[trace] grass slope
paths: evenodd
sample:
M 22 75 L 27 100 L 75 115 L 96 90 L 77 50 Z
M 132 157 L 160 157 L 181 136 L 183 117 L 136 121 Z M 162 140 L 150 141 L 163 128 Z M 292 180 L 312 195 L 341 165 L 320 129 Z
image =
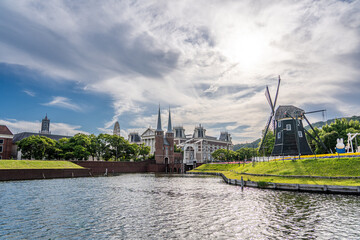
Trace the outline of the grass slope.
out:
M 201 172 L 221 172 L 233 179 L 241 179 L 241 175 L 244 180 L 284 183 L 309 184 L 341 185 L 360 186 L 360 179 L 329 179 L 307 178 L 300 178 L 280 177 L 282 176 L 296 175 L 305 176 L 346 177 L 360 176 L 360 158 L 344 158 L 340 159 L 333 158 L 329 159 L 310 159 L 293 161 L 289 160 L 283 161 L 261 162 L 260 163 L 240 165 L 238 164 L 204 164 L 192 171 Z M 250 176 L 241 173 L 263 174 L 282 175 L 279 177 L 267 176 Z
M 70 169 L 79 168 L 84 168 L 71 162 L 65 161 L 50 161 L 30 160 L 0 160 L 0 169 L 61 169 L 72 168 Z

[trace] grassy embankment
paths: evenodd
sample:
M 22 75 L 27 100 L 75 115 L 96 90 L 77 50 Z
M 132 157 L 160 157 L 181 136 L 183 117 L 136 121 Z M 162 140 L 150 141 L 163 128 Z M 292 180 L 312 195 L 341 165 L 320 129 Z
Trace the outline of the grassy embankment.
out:
M 196 172 L 221 172 L 227 177 L 233 179 L 241 179 L 241 176 L 246 181 L 283 183 L 302 184 L 332 185 L 355 186 L 360 186 L 360 179 L 332 179 L 310 178 L 282 177 L 291 175 L 302 176 L 314 176 L 337 177 L 360 177 L 360 157 L 354 158 L 343 158 L 339 159 L 335 158 L 327 159 L 311 159 L 291 161 L 293 160 L 277 161 L 263 162 L 244 164 L 205 164 L 191 171 Z M 254 176 L 242 174 L 240 173 L 262 174 L 281 175 L 279 176 Z
M 3 169 L 71 169 L 84 168 L 71 162 L 65 161 L 52 161 L 32 160 L 0 160 L 0 170 Z

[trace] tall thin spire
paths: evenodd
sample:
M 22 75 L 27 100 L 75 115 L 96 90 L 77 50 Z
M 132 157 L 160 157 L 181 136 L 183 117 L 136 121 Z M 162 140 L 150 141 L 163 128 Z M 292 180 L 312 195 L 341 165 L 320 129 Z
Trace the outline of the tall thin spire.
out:
M 158 116 L 157 127 L 156 131 L 162 131 L 161 119 L 160 108 L 160 103 L 159 105 Z
M 169 113 L 168 124 L 168 128 L 167 132 L 170 133 L 172 133 L 172 129 L 171 118 L 170 105 L 169 107 Z

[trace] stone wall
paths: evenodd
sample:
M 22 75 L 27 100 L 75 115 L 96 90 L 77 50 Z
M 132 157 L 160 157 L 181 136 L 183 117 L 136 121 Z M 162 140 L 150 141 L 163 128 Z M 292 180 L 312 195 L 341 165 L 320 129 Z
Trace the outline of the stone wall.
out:
M 0 181 L 19 180 L 45 179 L 58 178 L 62 178 L 83 177 L 87 177 L 92 176 L 90 170 L 88 169 L 1 169 L 0 172 Z

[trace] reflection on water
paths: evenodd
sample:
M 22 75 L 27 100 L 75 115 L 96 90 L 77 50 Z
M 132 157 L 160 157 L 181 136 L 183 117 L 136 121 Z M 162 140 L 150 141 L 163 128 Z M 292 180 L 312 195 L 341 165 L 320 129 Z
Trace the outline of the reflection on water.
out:
M 329 195 L 266 190 L 246 188 L 242 192 L 239 187 L 224 184 L 221 178 L 209 177 L 178 177 L 156 176 L 152 174 L 127 174 L 114 177 L 43 180 L 10 182 L 0 182 L 0 239 L 160 239 L 169 238 L 194 239 L 285 239 L 360 239 L 360 197 L 354 196 Z

